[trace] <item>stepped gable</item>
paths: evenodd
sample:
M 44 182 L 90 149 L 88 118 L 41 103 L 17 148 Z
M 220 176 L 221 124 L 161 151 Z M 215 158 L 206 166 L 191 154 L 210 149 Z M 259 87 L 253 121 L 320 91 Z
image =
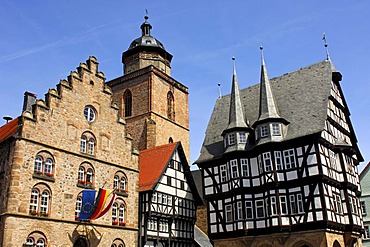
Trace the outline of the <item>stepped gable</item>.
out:
M 281 117 L 290 121 L 287 134 L 284 140 L 288 140 L 321 132 L 324 128 L 325 120 L 327 116 L 326 112 L 331 85 L 333 66 L 329 60 L 324 61 L 311 65 L 269 80 L 272 88 L 277 105 L 279 105 L 279 112 Z M 223 152 L 223 139 L 221 135 L 222 131 L 228 127 L 228 118 L 224 117 L 229 115 L 230 103 L 230 94 L 224 96 L 217 100 L 207 127 L 206 134 L 199 158 L 195 163 L 204 162 L 221 156 Z M 259 84 L 240 90 L 240 95 L 245 115 L 248 116 L 250 123 L 254 123 L 258 120 L 259 114 Z

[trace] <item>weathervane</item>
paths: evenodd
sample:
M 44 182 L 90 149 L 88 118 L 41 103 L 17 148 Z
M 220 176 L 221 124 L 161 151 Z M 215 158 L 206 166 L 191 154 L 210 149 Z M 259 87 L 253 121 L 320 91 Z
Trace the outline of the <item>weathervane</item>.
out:
M 325 34 L 324 32 L 323 35 L 322 39 L 324 42 L 324 48 L 325 46 L 327 60 L 330 60 L 329 51 L 328 50 L 328 46 Z

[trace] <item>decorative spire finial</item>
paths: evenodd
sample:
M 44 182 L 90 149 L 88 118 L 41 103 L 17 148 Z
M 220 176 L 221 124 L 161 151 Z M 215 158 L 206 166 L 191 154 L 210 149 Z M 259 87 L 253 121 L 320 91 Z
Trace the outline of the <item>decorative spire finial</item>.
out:
M 219 97 L 220 99 L 222 97 L 221 88 L 221 84 L 219 81 L 218 83 Z
M 235 60 L 236 60 L 234 56 L 232 57 L 233 63 L 233 74 L 236 75 L 236 64 Z
M 325 59 L 330 60 L 329 51 L 328 50 L 328 46 L 325 34 L 324 32 L 323 35 L 322 40 L 324 41 L 324 45 L 326 52 L 326 56 L 327 58 Z
M 261 61 L 262 65 L 265 65 L 264 57 L 263 50 L 263 46 L 260 46 L 261 56 Z

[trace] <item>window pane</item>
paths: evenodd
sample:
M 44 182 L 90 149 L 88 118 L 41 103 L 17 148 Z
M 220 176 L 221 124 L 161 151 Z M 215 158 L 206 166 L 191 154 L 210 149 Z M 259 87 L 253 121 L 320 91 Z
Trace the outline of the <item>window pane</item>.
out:
M 88 143 L 88 147 L 87 152 L 88 154 L 92 155 L 94 154 L 95 140 L 92 138 L 90 138 Z
M 45 214 L 49 213 L 48 212 L 49 198 L 49 193 L 46 191 L 45 190 L 42 194 L 40 206 L 40 213 Z
M 48 174 L 52 174 L 52 160 L 48 158 L 49 159 L 46 159 L 44 170 L 44 173 Z
M 43 160 L 41 156 L 37 156 L 35 162 L 34 167 L 34 171 L 37 172 L 41 172 L 42 170 L 42 166 Z
M 85 136 L 83 136 L 81 137 L 80 148 L 80 152 L 81 152 L 85 153 L 86 151 L 86 143 L 87 141 Z
M 30 206 L 30 213 L 37 213 L 38 208 L 39 192 L 37 189 L 33 189 L 31 193 Z

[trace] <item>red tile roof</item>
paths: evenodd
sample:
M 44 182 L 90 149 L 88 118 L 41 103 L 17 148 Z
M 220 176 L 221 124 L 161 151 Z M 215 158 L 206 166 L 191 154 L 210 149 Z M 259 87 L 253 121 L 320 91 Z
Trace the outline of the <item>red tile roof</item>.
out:
M 16 118 L 1 127 L 0 128 L 0 142 L 4 141 L 5 140 L 13 135 L 17 133 L 18 127 L 18 118 Z
M 149 149 L 140 151 L 140 164 L 139 187 L 139 191 L 144 191 L 152 189 L 157 182 L 164 169 L 170 160 L 176 147 L 177 147 L 178 143 L 171 143 L 165 145 L 156 147 Z

